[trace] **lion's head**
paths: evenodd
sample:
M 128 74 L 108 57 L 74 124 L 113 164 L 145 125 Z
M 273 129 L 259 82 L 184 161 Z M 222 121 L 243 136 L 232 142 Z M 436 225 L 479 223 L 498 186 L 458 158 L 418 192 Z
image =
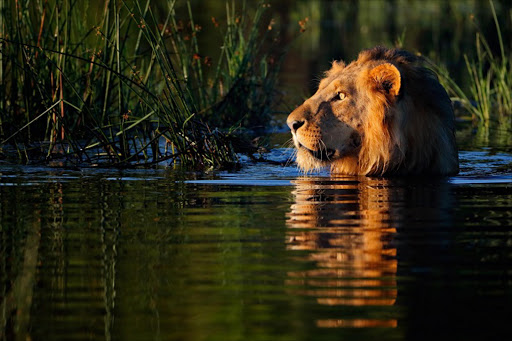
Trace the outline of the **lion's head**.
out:
M 294 143 L 297 149 L 297 163 L 305 172 L 329 166 L 332 173 L 371 175 L 416 174 L 431 174 L 448 175 L 458 173 L 458 156 L 454 133 L 455 123 L 450 100 L 434 73 L 422 66 L 420 58 L 401 50 L 378 47 L 361 52 L 357 60 L 347 65 L 342 62 L 335 62 L 319 85 L 317 92 L 289 115 L 287 123 L 292 131 Z

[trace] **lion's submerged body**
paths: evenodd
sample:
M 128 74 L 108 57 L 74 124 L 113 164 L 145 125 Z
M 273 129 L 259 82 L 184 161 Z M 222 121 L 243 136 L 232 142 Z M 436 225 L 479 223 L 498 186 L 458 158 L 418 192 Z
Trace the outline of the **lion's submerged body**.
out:
M 292 130 L 294 142 L 297 149 L 297 163 L 302 170 L 307 171 L 330 166 L 331 173 L 369 175 L 414 175 L 423 174 L 450 175 L 458 173 L 458 156 L 455 138 L 455 120 L 449 97 L 432 72 L 421 66 L 421 59 L 404 51 L 378 47 L 361 52 L 357 60 L 347 65 L 341 62 L 335 62 L 319 85 L 318 91 L 288 116 L 288 124 Z

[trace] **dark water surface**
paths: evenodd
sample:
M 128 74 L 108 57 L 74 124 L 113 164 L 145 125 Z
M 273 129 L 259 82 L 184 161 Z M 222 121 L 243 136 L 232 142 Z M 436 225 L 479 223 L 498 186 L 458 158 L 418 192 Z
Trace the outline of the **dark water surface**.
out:
M 239 172 L 204 175 L 174 171 L 74 171 L 2 166 L 0 180 L 0 322 L 1 338 L 8 340 L 347 340 L 428 339 L 435 338 L 505 340 L 512 336 L 512 177 L 510 173 L 511 154 L 485 150 L 462 152 L 462 175 L 446 179 L 381 179 L 354 177 L 303 176 L 292 166 L 249 165 Z

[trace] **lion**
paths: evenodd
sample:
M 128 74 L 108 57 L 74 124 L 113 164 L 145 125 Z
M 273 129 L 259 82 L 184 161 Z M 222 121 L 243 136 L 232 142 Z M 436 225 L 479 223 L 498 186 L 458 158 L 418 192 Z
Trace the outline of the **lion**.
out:
M 332 174 L 378 176 L 431 174 L 436 175 L 453 175 L 459 172 L 458 152 L 455 137 L 455 119 L 450 99 L 434 73 L 425 67 L 423 59 L 403 50 L 376 47 L 361 52 L 357 60 L 347 65 L 341 61 L 335 61 L 320 83 L 317 92 L 288 116 L 287 123 L 291 130 L 297 154 L 296 162 L 301 169 L 306 172 L 329 167 Z

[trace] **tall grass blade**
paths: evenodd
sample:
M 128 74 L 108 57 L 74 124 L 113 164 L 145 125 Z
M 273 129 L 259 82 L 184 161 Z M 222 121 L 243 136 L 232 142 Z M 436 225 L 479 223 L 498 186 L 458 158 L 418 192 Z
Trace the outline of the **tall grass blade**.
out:
M 244 11 L 236 15 L 235 2 L 227 3 L 228 24 L 225 28 L 224 45 L 214 73 L 209 70 L 209 59 L 202 55 L 198 37 L 201 29 L 196 25 L 190 3 L 186 3 L 192 40 L 186 41 L 175 10 L 175 1 L 169 1 L 164 23 L 160 24 L 153 11 L 150 1 L 106 0 L 100 11 L 100 18 L 91 26 L 78 18 L 88 11 L 89 3 L 72 0 L 55 2 L 40 0 L 28 2 L 0 0 L 0 43 L 2 47 L 0 55 L 0 147 L 9 144 L 15 146 L 19 158 L 25 162 L 33 162 L 40 158 L 34 149 L 43 149 L 44 160 L 60 159 L 75 163 L 83 162 L 124 167 L 140 164 L 153 165 L 164 160 L 202 168 L 219 167 L 236 164 L 238 160 L 231 142 L 232 125 L 239 123 L 254 125 L 259 113 L 268 114 L 279 64 L 271 66 L 267 62 L 269 43 L 259 33 L 266 26 L 262 18 L 263 6 L 259 5 L 251 22 Z

